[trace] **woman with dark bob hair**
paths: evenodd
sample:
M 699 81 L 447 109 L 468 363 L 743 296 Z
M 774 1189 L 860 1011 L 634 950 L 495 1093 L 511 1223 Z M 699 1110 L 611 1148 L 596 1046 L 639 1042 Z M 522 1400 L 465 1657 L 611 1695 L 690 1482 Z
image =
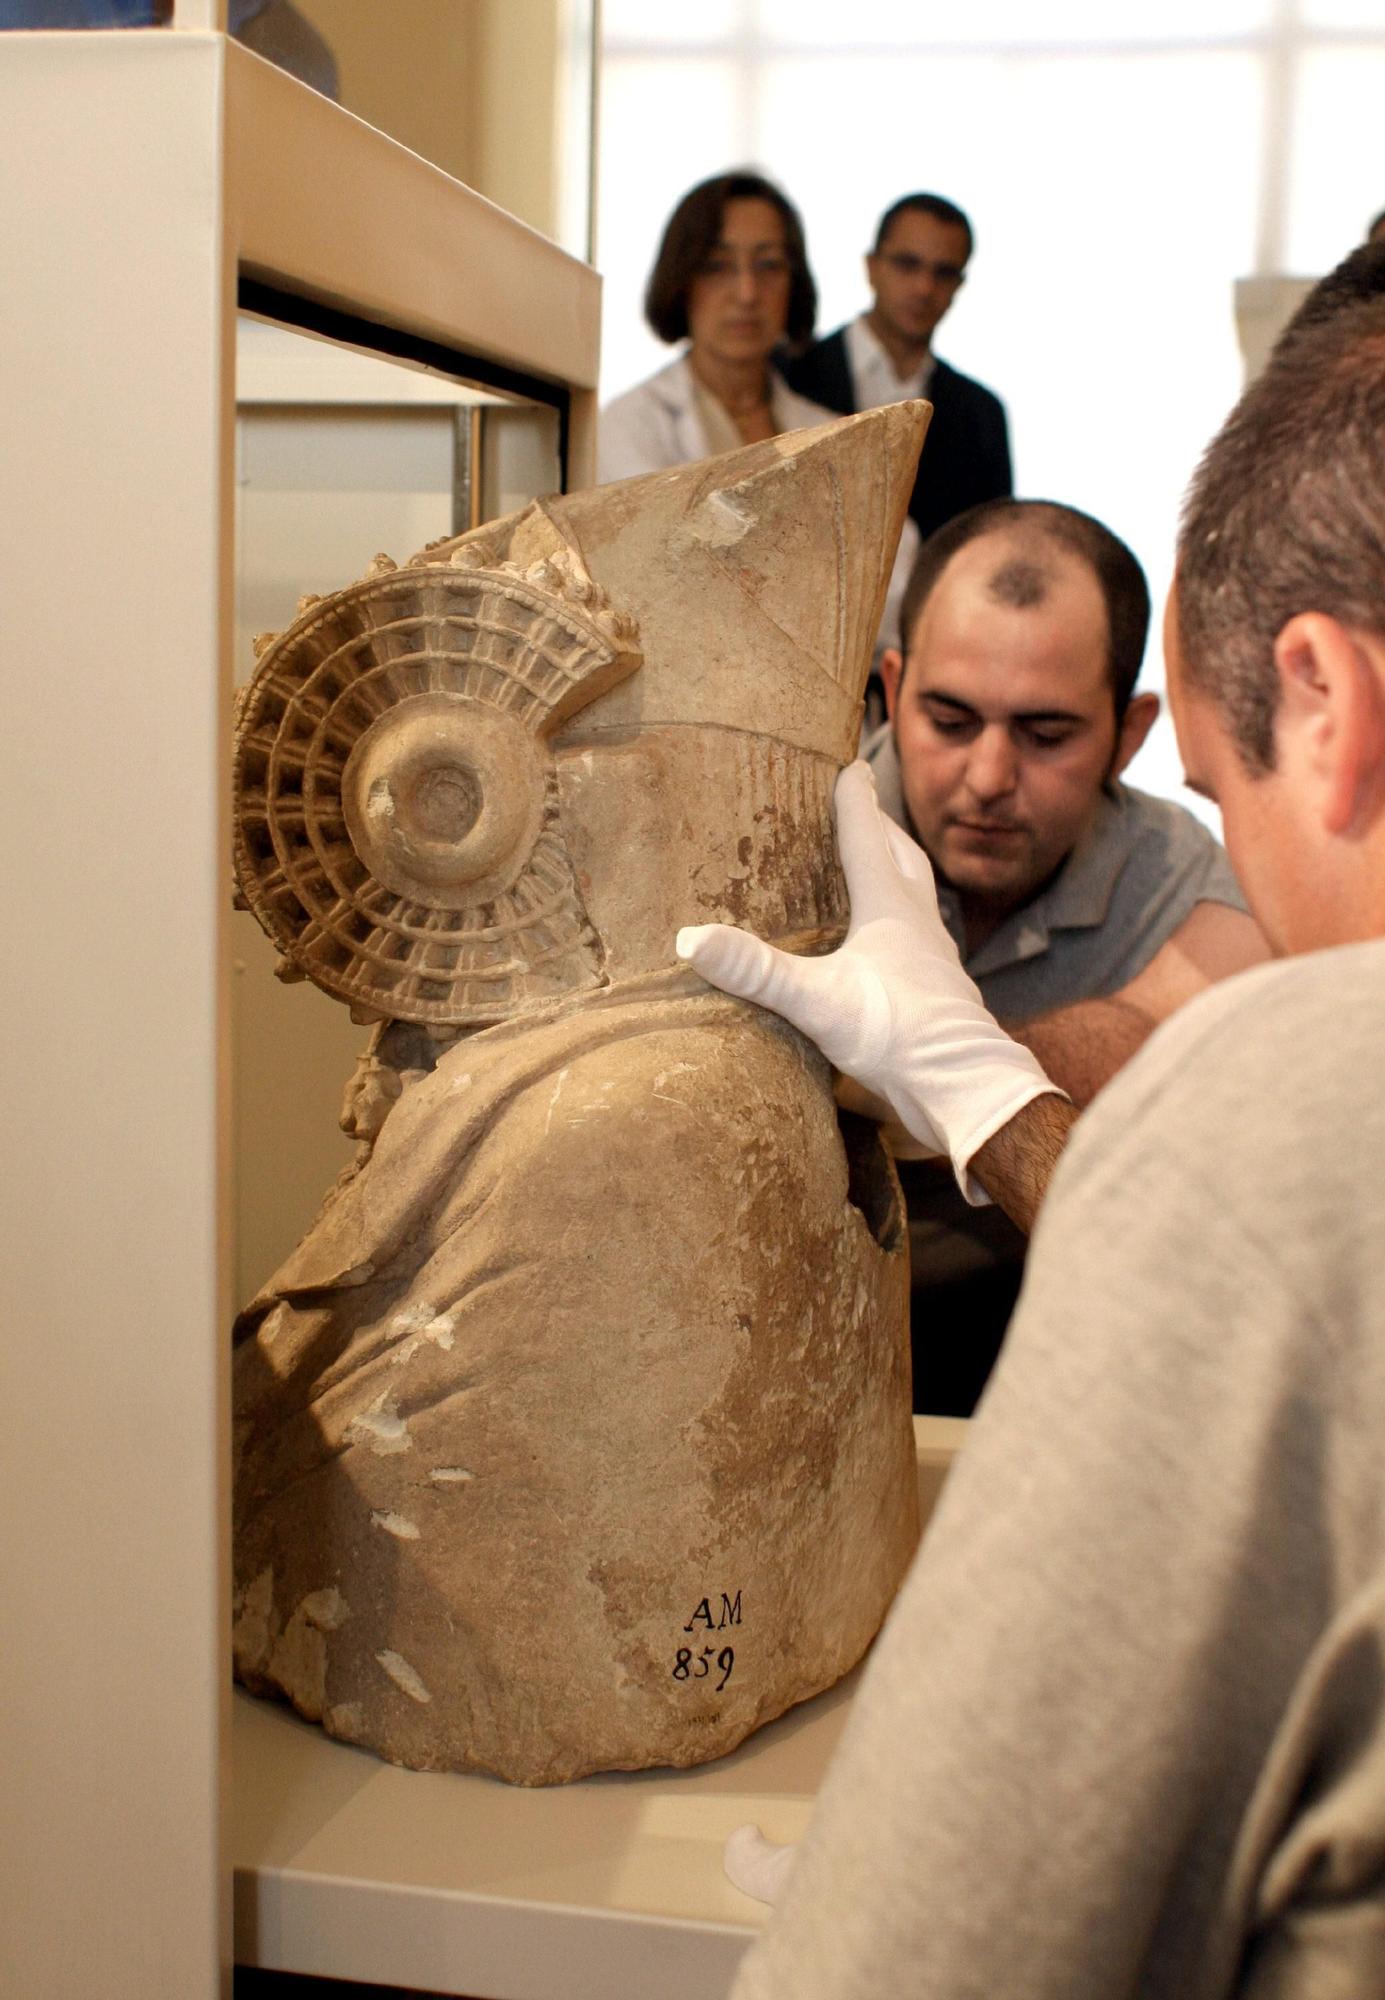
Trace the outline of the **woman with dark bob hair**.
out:
M 645 318 L 662 341 L 689 343 L 678 357 L 646 381 L 613 401 L 601 414 L 597 475 L 602 482 L 655 471 L 832 419 L 833 413 L 792 392 L 769 361 L 779 343 L 804 344 L 813 331 L 817 299 L 798 213 L 781 191 L 760 175 L 739 170 L 701 182 L 682 199 L 666 226 L 645 296 Z

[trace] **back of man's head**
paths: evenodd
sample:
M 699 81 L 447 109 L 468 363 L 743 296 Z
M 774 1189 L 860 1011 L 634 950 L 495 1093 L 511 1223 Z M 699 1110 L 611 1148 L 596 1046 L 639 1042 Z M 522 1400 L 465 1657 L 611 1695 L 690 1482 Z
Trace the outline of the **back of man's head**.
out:
M 973 231 L 967 215 L 956 204 L 934 193 L 918 192 L 906 195 L 892 204 L 879 219 L 872 248 L 872 254 L 878 254 L 883 247 L 895 222 L 903 215 L 913 213 L 927 216 L 964 232 L 966 243 L 966 259 L 970 258 L 974 245 Z
M 1281 360 L 1308 329 L 1332 320 L 1348 305 L 1367 303 L 1385 296 L 1385 239 L 1361 244 L 1330 273 L 1318 282 L 1301 302 L 1278 336 L 1273 351 L 1276 360 Z
M 1186 682 L 1213 701 L 1247 771 L 1273 770 L 1280 683 L 1274 648 L 1279 632 L 1300 612 L 1322 612 L 1347 627 L 1385 636 L 1385 244 L 1360 248 L 1312 292 L 1284 331 L 1261 375 L 1252 383 L 1203 457 L 1185 502 L 1178 547 L 1178 633 Z
M 1056 560 L 1077 558 L 1091 569 L 1100 587 L 1106 612 L 1109 674 L 1117 722 L 1128 707 L 1142 663 L 1150 616 L 1150 596 L 1142 567 L 1128 546 L 1090 515 L 1051 501 L 998 499 L 967 510 L 934 532 L 921 548 L 908 582 L 901 609 L 901 650 L 907 660 L 922 611 L 948 564 L 962 549 L 986 537 L 996 540 L 996 565 L 986 587 L 995 600 L 1023 610 L 1044 602 L 1050 590 Z

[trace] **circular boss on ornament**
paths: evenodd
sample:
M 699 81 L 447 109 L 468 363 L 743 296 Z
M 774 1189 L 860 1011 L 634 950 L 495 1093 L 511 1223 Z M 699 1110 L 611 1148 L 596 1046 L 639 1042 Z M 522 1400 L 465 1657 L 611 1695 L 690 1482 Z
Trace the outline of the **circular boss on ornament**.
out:
M 450 559 L 398 567 L 380 557 L 365 579 L 330 597 L 305 601 L 295 625 L 269 643 L 238 709 L 234 769 L 234 861 L 243 898 L 284 955 L 286 976 L 305 976 L 367 1016 L 460 1026 L 500 1020 L 521 1004 L 598 983 L 601 965 L 559 827 L 556 777 L 547 739 L 568 717 L 639 665 L 633 623 L 614 612 L 576 559 L 563 554 L 530 565 L 487 564 L 484 553 L 464 543 Z

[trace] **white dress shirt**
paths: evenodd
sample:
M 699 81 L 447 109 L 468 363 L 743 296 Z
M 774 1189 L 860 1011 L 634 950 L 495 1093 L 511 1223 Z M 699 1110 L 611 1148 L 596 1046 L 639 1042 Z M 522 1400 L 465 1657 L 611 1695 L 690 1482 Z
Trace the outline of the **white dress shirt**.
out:
M 902 378 L 896 374 L 893 362 L 863 314 L 846 326 L 844 337 L 857 411 L 864 411 L 907 399 L 925 397 L 934 369 L 934 357 L 928 352 L 918 369 Z

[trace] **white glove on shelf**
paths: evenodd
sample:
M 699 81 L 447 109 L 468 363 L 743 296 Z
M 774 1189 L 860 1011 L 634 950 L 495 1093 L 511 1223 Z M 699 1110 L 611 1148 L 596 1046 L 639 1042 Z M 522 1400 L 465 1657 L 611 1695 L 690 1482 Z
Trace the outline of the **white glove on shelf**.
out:
M 964 1195 L 975 1204 L 987 1199 L 966 1172 L 971 1157 L 1033 1098 L 1057 1091 L 1032 1053 L 1009 1037 L 987 1010 L 941 919 L 930 865 L 922 850 L 880 811 L 870 768 L 859 761 L 842 770 L 834 790 L 838 843 L 850 900 L 850 925 L 843 946 L 825 957 L 786 954 L 739 928 L 717 925 L 683 928 L 676 937 L 676 953 L 720 989 L 778 1012 L 817 1044 L 829 1062 L 889 1104 L 907 1130 L 925 1146 L 950 1157 Z
M 780 1894 L 791 1870 L 797 1851 L 796 1843 L 777 1844 L 767 1840 L 755 1824 L 745 1824 L 734 1830 L 726 1841 L 723 1862 L 725 1875 L 737 1889 L 756 1900 L 772 1905 Z

